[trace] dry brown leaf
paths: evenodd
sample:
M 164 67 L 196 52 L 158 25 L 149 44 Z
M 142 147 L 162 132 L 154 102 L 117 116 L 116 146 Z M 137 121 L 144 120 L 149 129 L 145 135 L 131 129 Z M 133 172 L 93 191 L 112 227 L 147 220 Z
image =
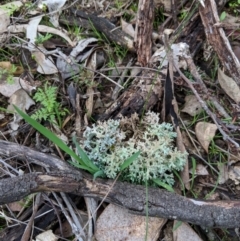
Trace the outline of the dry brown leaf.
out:
M 240 101 L 240 89 L 236 82 L 230 77 L 229 77 L 223 73 L 223 72 L 219 67 L 218 69 L 218 80 L 222 89 L 226 92 L 227 95 L 231 98 L 237 103 L 239 103 Z
M 37 88 L 36 87 L 29 84 L 29 83 L 18 77 L 14 77 L 13 76 L 12 81 L 10 84 L 7 80 L 4 80 L 0 79 L 0 92 L 3 96 L 7 97 L 11 97 L 17 90 L 22 89 L 26 90 L 29 93 L 33 92 L 31 91 Z
M 210 143 L 212 139 L 215 135 L 217 128 L 218 127 L 214 124 L 205 122 L 198 122 L 195 128 L 196 136 L 198 140 L 206 152 L 208 153 L 208 148 Z
M 233 166 L 235 167 L 230 167 L 229 169 L 228 176 L 229 174 L 229 179 L 233 180 L 237 186 L 240 182 L 240 166 Z
M 187 136 L 187 132 L 183 131 L 182 132 L 182 137 L 183 143 L 187 151 L 191 153 L 191 152 L 195 152 L 195 148 L 192 143 L 188 135 Z
M 97 221 L 97 229 L 95 235 L 96 241 L 104 241 L 108 240 L 121 241 L 123 240 L 128 241 L 140 241 L 144 240 L 146 229 L 146 218 L 142 216 L 130 214 L 127 210 L 114 205 L 110 204 L 103 212 Z M 149 217 L 148 222 L 148 232 L 147 241 L 152 241 L 157 240 L 162 227 L 166 221 L 165 219 Z
M 0 68 L 2 68 L 6 70 L 10 70 L 11 71 L 14 65 L 10 62 L 8 61 L 1 61 L 0 64 Z M 18 76 L 24 72 L 24 70 L 22 66 L 14 66 L 16 67 L 16 71 L 13 72 L 13 75 Z
M 130 36 L 134 38 L 135 31 L 132 25 L 133 24 L 128 23 L 121 18 L 121 20 L 122 30 Z
M 194 174 L 200 176 L 204 176 L 209 175 L 208 170 L 207 172 L 207 167 L 201 164 L 197 164 L 196 169 Z M 190 173 L 194 172 L 192 171 L 194 170 L 190 169 Z
M 202 107 L 200 103 L 197 99 L 195 95 L 189 95 L 185 97 L 185 101 L 184 108 L 180 111 L 183 112 L 184 112 L 192 116 L 194 116 L 198 114 L 202 111 Z
M 22 201 L 16 201 L 18 202 L 9 203 L 8 205 L 11 210 L 11 211 L 16 212 L 17 212 L 21 211 L 24 205 L 24 202 Z
M 39 73 L 44 74 L 51 74 L 58 73 L 58 70 L 54 63 L 54 62 L 51 56 L 49 56 L 46 58 L 45 54 L 41 51 L 35 50 L 37 51 L 33 51 L 32 54 L 38 65 L 37 70 Z M 41 45 L 41 49 L 44 49 L 43 45 L 42 47 Z
M 61 237 L 66 238 L 72 236 L 73 234 L 71 226 L 67 220 L 66 221 L 62 223 L 61 228 L 60 227 L 56 229 L 54 233 L 56 234 L 54 235 L 60 235 L 58 236 L 64 235 Z M 61 229 L 62 227 L 62 231 Z
M 14 112 L 14 119 L 10 124 L 10 125 L 13 130 L 17 130 L 19 126 L 18 124 L 21 119 L 22 121 L 22 117 L 17 113 L 16 112 L 13 106 L 14 105 L 15 105 L 21 110 L 24 112 L 29 109 L 30 106 L 35 104 L 35 103 L 26 92 L 26 91 L 22 89 L 18 89 L 10 98 L 9 101 L 10 105 L 7 108 L 8 111 L 10 111 Z
M 229 179 L 228 168 L 226 164 L 222 163 L 218 163 L 218 168 L 220 172 L 219 171 L 219 175 L 218 180 L 219 184 L 223 184 Z

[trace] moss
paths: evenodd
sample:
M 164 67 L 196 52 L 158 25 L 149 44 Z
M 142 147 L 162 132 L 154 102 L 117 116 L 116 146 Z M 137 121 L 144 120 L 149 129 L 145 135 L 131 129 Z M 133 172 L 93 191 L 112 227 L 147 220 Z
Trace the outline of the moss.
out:
M 109 120 L 105 122 L 99 122 L 91 127 L 88 127 L 84 133 L 84 137 L 83 146 L 89 157 L 98 167 L 104 171 L 108 178 L 115 178 L 119 172 L 121 164 L 128 158 L 138 151 L 141 152 L 139 156 L 122 174 L 122 179 L 137 183 L 142 183 L 146 181 L 149 181 L 154 178 L 158 178 L 169 185 L 173 185 L 174 181 L 172 172 L 175 170 L 182 170 L 185 164 L 187 157 L 187 153 L 182 153 L 175 148 L 174 147 L 174 140 L 176 136 L 176 132 L 173 131 L 173 126 L 168 123 L 163 123 L 159 124 L 159 118 L 157 114 L 153 112 L 148 112 L 141 122 L 136 114 L 129 118 L 123 118 L 120 120 Z

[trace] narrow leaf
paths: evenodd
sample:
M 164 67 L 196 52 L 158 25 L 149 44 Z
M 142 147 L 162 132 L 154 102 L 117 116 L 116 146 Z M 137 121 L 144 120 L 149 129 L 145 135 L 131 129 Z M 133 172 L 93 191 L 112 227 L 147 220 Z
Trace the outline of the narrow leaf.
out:
M 178 230 L 176 229 L 179 228 L 182 224 L 184 222 L 180 221 L 177 221 L 175 225 L 173 226 L 173 230 L 172 231 Z
M 94 172 L 96 171 L 94 171 L 90 168 L 84 165 L 80 165 L 80 164 L 75 162 L 69 161 L 69 163 L 78 168 L 81 169 L 85 170 L 91 173 L 92 174 L 96 173 Z
M 77 149 L 81 159 L 87 167 L 91 168 L 94 172 L 95 170 L 95 172 L 100 170 L 92 161 L 83 150 L 77 142 L 76 140 L 76 136 L 73 136 L 73 141 L 76 146 Z
M 130 165 L 133 161 L 137 159 L 140 153 L 140 151 L 137 152 L 130 157 L 124 161 L 124 162 L 120 167 L 120 171 L 122 171 Z
M 15 110 L 17 111 L 19 115 L 23 117 L 23 119 L 27 122 L 43 135 L 55 144 L 66 153 L 76 160 L 83 166 L 84 166 L 84 163 L 78 155 L 73 151 L 59 138 L 53 133 L 46 128 L 28 115 L 20 110 L 19 108 L 14 105 Z
M 106 176 L 104 172 L 102 170 L 98 170 L 100 171 L 95 172 L 93 176 L 94 177 L 93 180 L 94 180 L 98 177 L 105 177 Z
M 154 181 L 157 185 L 162 187 L 171 192 L 174 192 L 174 189 L 169 185 L 163 182 L 159 179 L 153 179 L 153 183 Z

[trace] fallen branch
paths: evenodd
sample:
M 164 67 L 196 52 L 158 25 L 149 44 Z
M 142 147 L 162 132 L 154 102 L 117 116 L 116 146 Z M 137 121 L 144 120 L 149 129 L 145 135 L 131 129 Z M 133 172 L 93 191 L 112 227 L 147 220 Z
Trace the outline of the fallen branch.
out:
M 71 8 L 70 13 L 67 13 L 61 16 L 60 21 L 62 23 L 69 26 L 75 26 L 77 25 L 87 29 L 98 31 L 98 32 L 103 34 L 107 39 L 120 45 L 125 47 L 129 50 L 133 52 L 135 51 L 133 44 L 133 40 L 130 36 L 120 29 L 118 28 L 108 20 L 104 18 L 91 14 L 87 14 L 84 12 L 80 10 L 76 10 L 75 8 Z
M 27 147 L 23 147 L 16 144 L 4 141 L 0 141 L 0 154 L 10 157 L 16 154 L 16 150 L 20 157 L 25 156 L 31 162 L 36 162 L 39 156 L 43 165 L 47 165 L 51 167 L 56 167 L 55 162 L 62 167 L 67 167 L 66 171 L 43 173 L 31 173 L 21 176 L 10 178 L 0 180 L 0 205 L 18 200 L 32 193 L 46 191 L 64 192 L 93 198 L 102 199 L 108 194 L 106 201 L 110 202 L 128 209 L 132 213 L 140 215 L 146 215 L 145 202 L 146 191 L 144 186 L 137 185 L 126 183 L 118 182 L 112 187 L 113 180 L 109 180 L 97 179 L 95 182 L 90 175 L 73 168 L 66 163 L 55 157 L 34 151 Z M 148 211 L 149 216 L 160 217 L 179 220 L 209 227 L 222 227 L 231 228 L 239 226 L 240 218 L 240 201 L 201 201 L 188 198 L 157 188 L 149 188 L 148 199 L 149 206 Z

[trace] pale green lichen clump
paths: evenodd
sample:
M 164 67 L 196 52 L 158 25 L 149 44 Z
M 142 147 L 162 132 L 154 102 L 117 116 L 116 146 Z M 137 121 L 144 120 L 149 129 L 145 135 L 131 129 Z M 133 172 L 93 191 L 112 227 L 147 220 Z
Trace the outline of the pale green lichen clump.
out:
M 122 174 L 123 180 L 129 180 L 135 183 L 142 183 L 157 178 L 170 185 L 174 184 L 173 170 L 182 170 L 185 164 L 187 157 L 187 153 L 182 153 L 173 147 L 173 142 L 176 135 L 171 124 L 167 123 L 163 123 L 159 124 L 159 118 L 157 114 L 153 112 L 148 112 L 141 122 L 136 114 L 129 118 L 123 118 L 120 120 L 109 120 L 105 122 L 99 122 L 91 127 L 87 127 L 83 136 L 84 137 L 83 146 L 90 159 L 105 173 L 108 178 L 115 178 L 120 171 L 120 165 L 128 158 L 138 151 L 140 151 L 140 155 L 138 157 Z

